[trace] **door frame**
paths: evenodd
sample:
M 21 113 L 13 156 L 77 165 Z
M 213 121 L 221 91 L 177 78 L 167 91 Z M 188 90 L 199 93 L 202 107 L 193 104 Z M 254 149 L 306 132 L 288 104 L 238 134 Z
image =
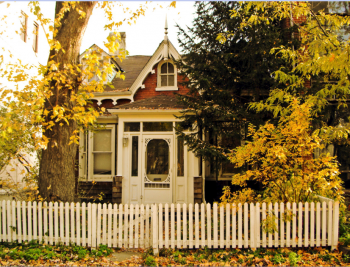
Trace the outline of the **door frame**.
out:
M 148 191 L 152 192 L 158 191 L 159 194 L 170 194 L 167 201 L 164 202 L 158 201 L 155 203 L 173 203 L 174 199 L 174 182 L 176 178 L 175 172 L 176 168 L 176 161 L 175 157 L 176 151 L 175 144 L 174 140 L 175 140 L 173 133 L 146 133 L 141 135 L 141 149 L 139 149 L 141 156 L 141 164 L 140 171 L 139 175 L 141 175 L 141 204 L 150 204 L 154 202 L 150 202 L 146 199 Z M 149 141 L 154 139 L 162 139 L 166 141 L 169 146 L 169 175 L 170 183 L 160 183 L 149 181 L 151 182 L 146 182 L 147 177 L 146 174 L 146 151 L 147 145 Z M 156 186 L 161 184 L 164 185 L 169 184 L 169 188 L 160 188 Z M 146 184 L 155 185 L 155 187 L 150 188 L 146 188 Z

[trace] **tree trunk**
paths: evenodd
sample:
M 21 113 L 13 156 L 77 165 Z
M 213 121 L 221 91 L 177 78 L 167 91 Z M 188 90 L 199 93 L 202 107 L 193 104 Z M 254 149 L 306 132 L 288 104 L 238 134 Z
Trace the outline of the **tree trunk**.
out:
M 49 139 L 47 149 L 43 151 L 40 163 L 39 180 L 39 188 L 40 196 L 47 201 L 53 201 L 58 200 L 71 202 L 74 201 L 75 191 L 75 160 L 77 149 L 77 145 L 73 144 L 69 145 L 70 138 L 77 129 L 77 123 L 73 120 L 69 120 L 67 125 L 64 121 L 61 127 L 57 121 L 51 130 L 44 131 L 45 136 Z M 83 17 L 74 9 L 67 11 L 61 20 L 60 26 L 56 27 L 57 33 L 55 38 L 60 44 L 62 49 L 58 51 L 52 50 L 50 52 L 49 61 L 54 60 L 58 66 L 58 72 L 63 71 L 66 64 L 76 65 L 79 64 L 79 56 L 81 44 L 89 19 L 96 2 L 78 2 L 78 8 L 87 14 Z M 76 93 L 81 82 L 80 74 L 69 74 L 65 76 L 72 87 L 58 90 L 57 85 L 52 80 L 50 87 L 52 95 L 48 101 L 46 101 L 44 106 L 50 113 L 46 120 L 49 121 L 52 109 L 56 106 L 64 107 L 67 111 L 72 109 L 75 103 L 70 100 L 71 93 Z M 63 2 L 56 2 L 56 6 L 55 17 L 57 17 L 60 11 L 63 6 Z

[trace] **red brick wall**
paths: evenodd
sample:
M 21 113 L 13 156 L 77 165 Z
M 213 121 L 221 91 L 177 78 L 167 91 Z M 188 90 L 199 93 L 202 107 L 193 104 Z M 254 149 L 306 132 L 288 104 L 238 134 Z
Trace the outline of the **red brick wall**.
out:
M 180 75 L 177 75 L 177 86 L 179 90 L 177 91 L 156 91 L 155 89 L 157 86 L 157 64 L 154 68 L 155 73 L 153 74 L 150 73 L 146 78 L 144 82 L 145 87 L 144 89 L 140 88 L 139 88 L 134 97 L 134 101 L 152 97 L 159 95 L 167 95 L 171 96 L 175 94 L 173 93 L 186 94 L 189 90 L 189 89 L 181 85 L 181 84 L 186 78 Z

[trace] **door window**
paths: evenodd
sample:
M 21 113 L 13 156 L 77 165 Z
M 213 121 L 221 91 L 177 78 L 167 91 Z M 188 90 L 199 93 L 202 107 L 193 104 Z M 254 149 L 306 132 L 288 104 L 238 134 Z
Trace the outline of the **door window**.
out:
M 163 139 L 153 139 L 148 142 L 146 150 L 146 174 L 148 179 L 152 182 L 166 182 L 169 172 L 169 146 L 167 142 Z

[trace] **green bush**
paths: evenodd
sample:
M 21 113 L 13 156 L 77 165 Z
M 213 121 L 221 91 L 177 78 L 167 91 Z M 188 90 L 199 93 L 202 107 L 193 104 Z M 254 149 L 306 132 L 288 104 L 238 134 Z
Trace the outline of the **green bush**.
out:
M 145 260 L 145 265 L 148 266 L 156 266 L 156 262 L 154 257 L 152 256 L 148 256 Z

